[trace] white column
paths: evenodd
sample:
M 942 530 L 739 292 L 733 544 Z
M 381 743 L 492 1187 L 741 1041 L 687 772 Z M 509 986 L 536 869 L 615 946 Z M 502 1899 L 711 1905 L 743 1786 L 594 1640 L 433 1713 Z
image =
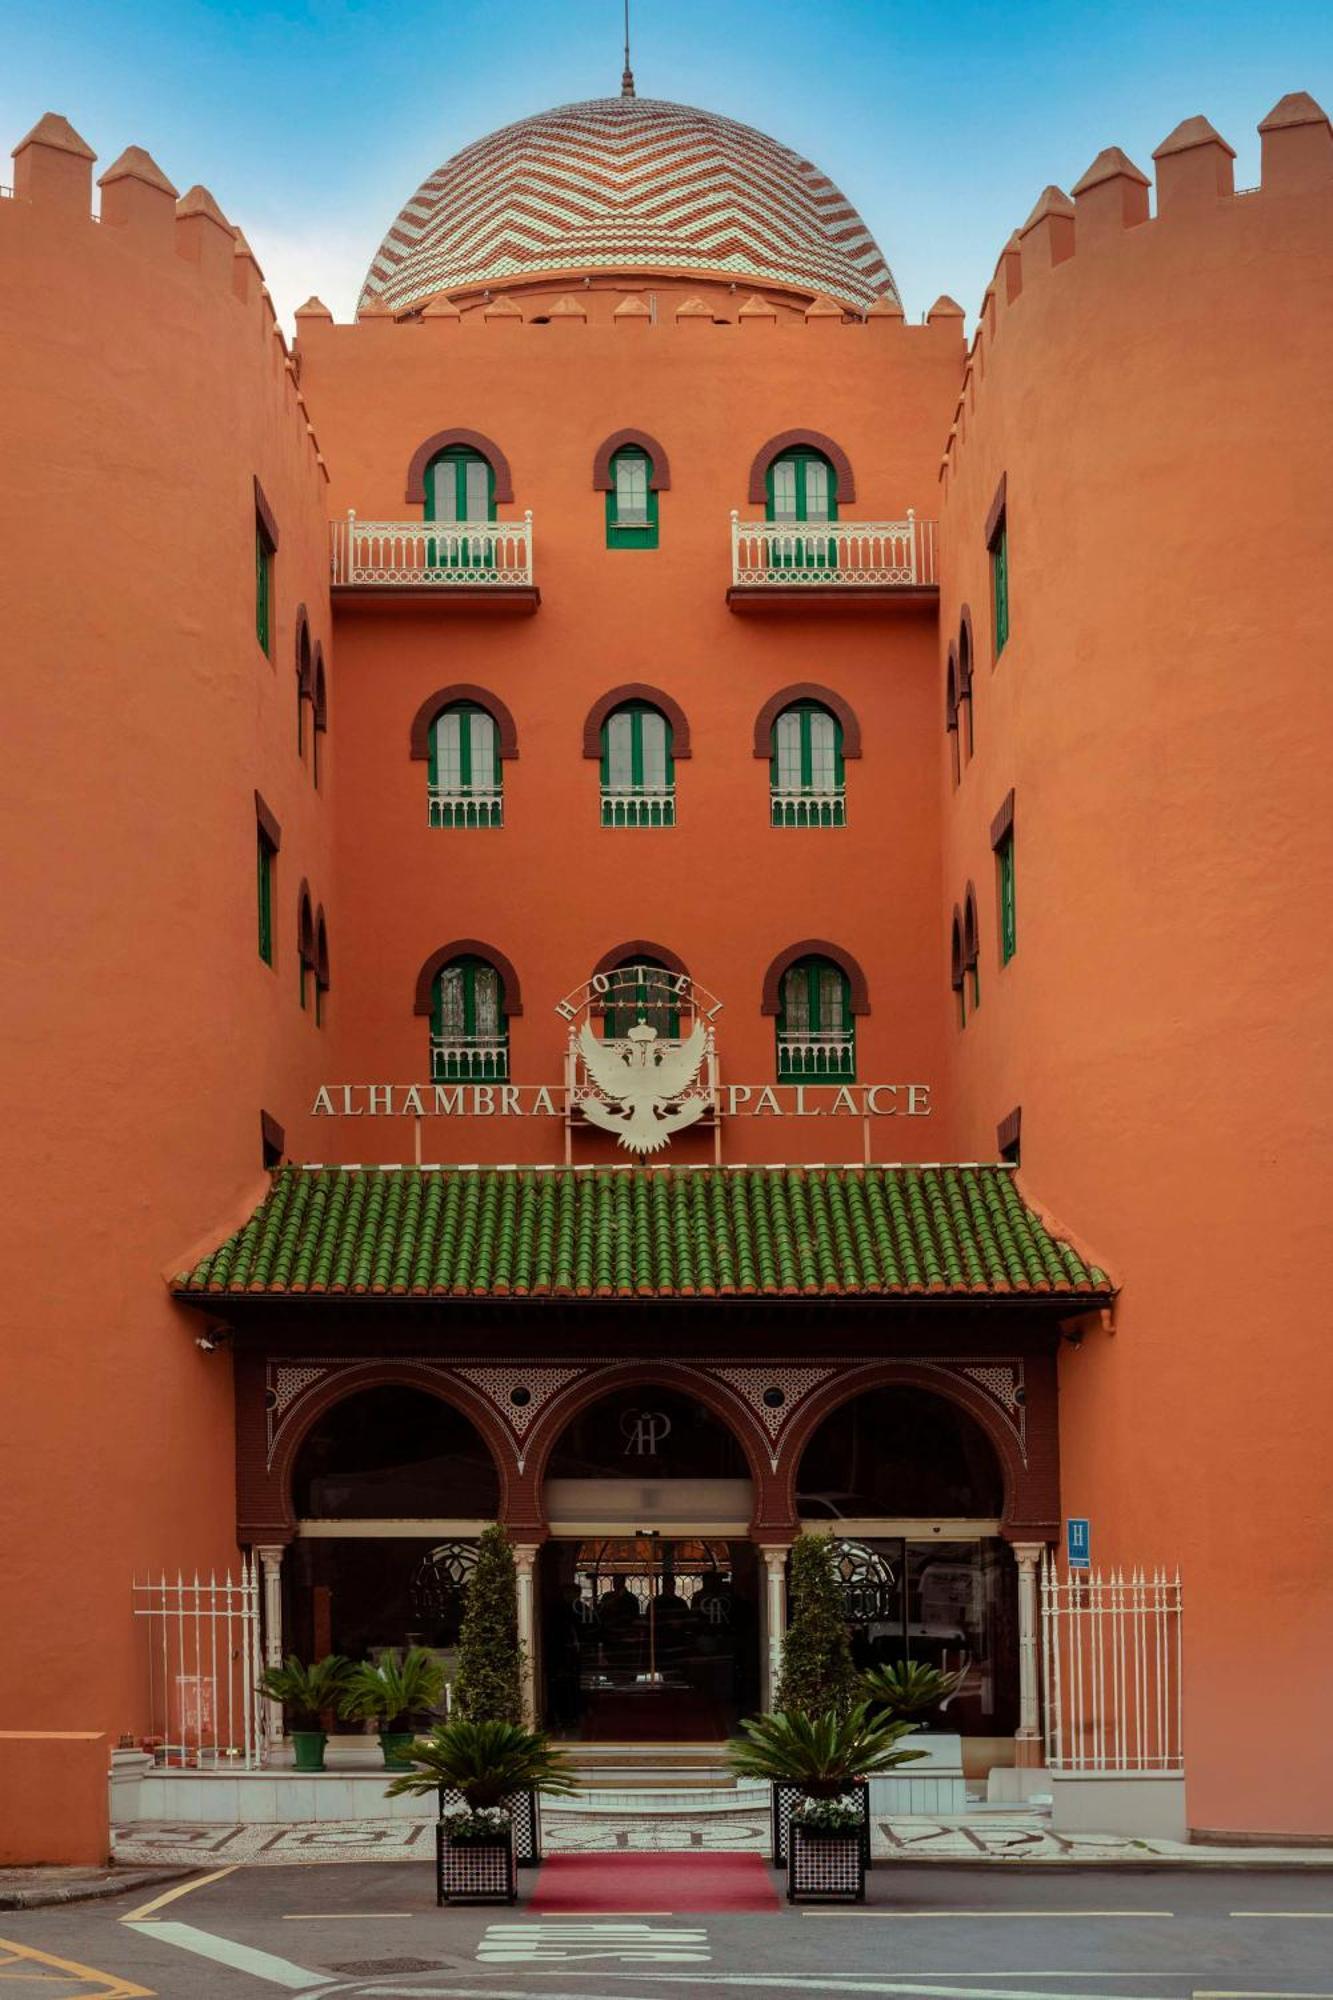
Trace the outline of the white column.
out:
M 514 1546 L 517 1588 L 517 1621 L 521 1668 L 523 1718 L 527 1727 L 534 1727 L 537 1714 L 534 1599 L 534 1566 L 539 1546 L 519 1544 Z
M 259 1558 L 262 1570 L 262 1613 L 265 1666 L 282 1666 L 284 1656 L 281 1573 L 284 1554 L 284 1544 L 259 1546 L 255 1552 Z M 276 1744 L 284 1736 L 282 1703 L 269 1699 L 266 1704 L 268 1717 L 268 1741 Z
M 1043 1764 L 1043 1752 L 1040 1717 L 1038 1661 L 1039 1620 L 1038 1603 L 1038 1573 L 1045 1545 L 1041 1543 L 1017 1543 L 1012 1545 L 1018 1568 L 1018 1631 L 1020 1718 L 1016 1738 L 1016 1762 L 1019 1767 L 1034 1767 Z
M 764 1631 L 765 1643 L 763 1702 L 766 1710 L 772 1710 L 780 1680 L 786 1629 L 786 1564 L 790 1545 L 765 1545 L 762 1551 L 766 1572 Z

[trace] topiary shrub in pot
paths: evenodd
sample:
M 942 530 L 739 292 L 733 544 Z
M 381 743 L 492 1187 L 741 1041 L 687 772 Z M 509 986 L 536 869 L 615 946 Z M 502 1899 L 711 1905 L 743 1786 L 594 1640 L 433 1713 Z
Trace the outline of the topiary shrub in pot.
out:
M 783 1645 L 781 1674 L 774 1698 L 775 1711 L 811 1715 L 848 1714 L 859 1699 L 858 1680 L 852 1657 L 842 1591 L 835 1568 L 833 1541 L 827 1534 L 800 1534 L 791 1548 L 789 1578 L 789 1621 Z
M 409 1753 L 417 1725 L 439 1705 L 445 1678 L 443 1665 L 425 1648 L 412 1647 L 401 1657 L 387 1651 L 377 1665 L 364 1661 L 350 1670 L 340 1702 L 340 1713 L 348 1719 L 377 1721 L 386 1770 L 406 1770 L 412 1766 Z
M 321 1723 L 325 1712 L 339 1709 L 351 1670 L 350 1663 L 340 1655 L 331 1655 L 308 1665 L 291 1653 L 281 1667 L 268 1667 L 260 1676 L 256 1686 L 263 1697 L 282 1703 L 288 1719 L 288 1731 L 293 1745 L 295 1770 L 306 1773 L 323 1772 L 327 1735 Z
M 512 1547 L 502 1524 L 491 1524 L 479 1536 L 476 1563 L 467 1583 L 463 1616 L 459 1630 L 458 1665 L 452 1692 L 454 1712 L 475 1721 L 501 1721 L 520 1726 L 523 1722 L 522 1678 L 523 1658 L 518 1636 L 516 1571 Z

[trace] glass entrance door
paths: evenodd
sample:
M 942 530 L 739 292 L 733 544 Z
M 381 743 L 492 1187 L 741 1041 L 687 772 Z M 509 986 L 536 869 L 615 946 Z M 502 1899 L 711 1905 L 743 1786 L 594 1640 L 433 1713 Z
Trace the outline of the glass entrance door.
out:
M 551 1541 L 542 1554 L 542 1636 L 546 1724 L 558 1735 L 590 1741 L 624 1742 L 721 1741 L 733 1732 L 739 1716 L 758 1708 L 758 1562 L 749 1542 L 623 1534 L 594 1539 Z

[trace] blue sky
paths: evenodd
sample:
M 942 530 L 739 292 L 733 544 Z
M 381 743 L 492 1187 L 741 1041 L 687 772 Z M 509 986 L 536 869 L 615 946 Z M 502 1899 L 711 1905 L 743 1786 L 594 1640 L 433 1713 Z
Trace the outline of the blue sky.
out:
M 1257 123 L 1283 92 L 1304 88 L 1333 110 L 1333 3 L 1312 0 L 1092 5 L 960 0 L 633 0 L 633 59 L 640 93 L 717 109 L 767 131 L 819 163 L 861 209 L 893 267 L 911 319 L 946 291 L 974 313 L 1002 243 L 1050 180 L 1068 188 L 1104 144 L 1120 144 L 1150 172 L 1152 149 L 1179 119 L 1203 111 L 1237 149 L 1237 185 L 1258 181 Z M 45 109 L 63 111 L 107 163 L 128 143 L 144 144 L 181 188 L 201 180 L 251 239 L 284 318 L 312 290 L 347 317 L 371 254 L 399 207 L 425 175 L 461 146 L 506 122 L 560 102 L 617 91 L 620 71 L 620 0 L 400 0 L 394 7 L 365 0 L 105 0 L 50 0 L 7 11 L 0 79 L 0 132 L 7 152 Z

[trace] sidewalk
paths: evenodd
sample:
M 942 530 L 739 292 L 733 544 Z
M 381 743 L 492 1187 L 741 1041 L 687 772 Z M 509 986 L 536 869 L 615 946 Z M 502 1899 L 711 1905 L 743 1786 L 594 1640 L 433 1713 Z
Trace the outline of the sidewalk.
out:
M 105 1868 L 58 1866 L 19 1868 L 0 1868 L 0 1910 L 24 1910 L 121 1895 L 138 1890 L 149 1890 L 175 1882 L 193 1872 L 197 1864 L 192 1860 L 188 1863 L 148 1866 L 117 1863 Z
M 1333 1847 L 1213 1846 L 1110 1834 L 1063 1834 L 1053 1831 L 1047 1814 L 1019 1809 L 953 1818 L 899 1817 L 873 1823 L 872 1859 L 971 1866 L 1043 1866 L 1333 1869 Z M 297 1824 L 183 1825 L 141 1823 L 119 1829 L 117 1856 L 123 1863 L 189 1864 L 199 1868 L 236 1864 L 297 1864 L 428 1859 L 433 1853 L 433 1822 L 426 1820 L 359 1820 Z M 542 1809 L 543 1846 L 546 1853 L 683 1851 L 768 1852 L 770 1836 L 768 1809 L 699 1813 L 645 1814 L 570 1812 L 549 1801 Z

